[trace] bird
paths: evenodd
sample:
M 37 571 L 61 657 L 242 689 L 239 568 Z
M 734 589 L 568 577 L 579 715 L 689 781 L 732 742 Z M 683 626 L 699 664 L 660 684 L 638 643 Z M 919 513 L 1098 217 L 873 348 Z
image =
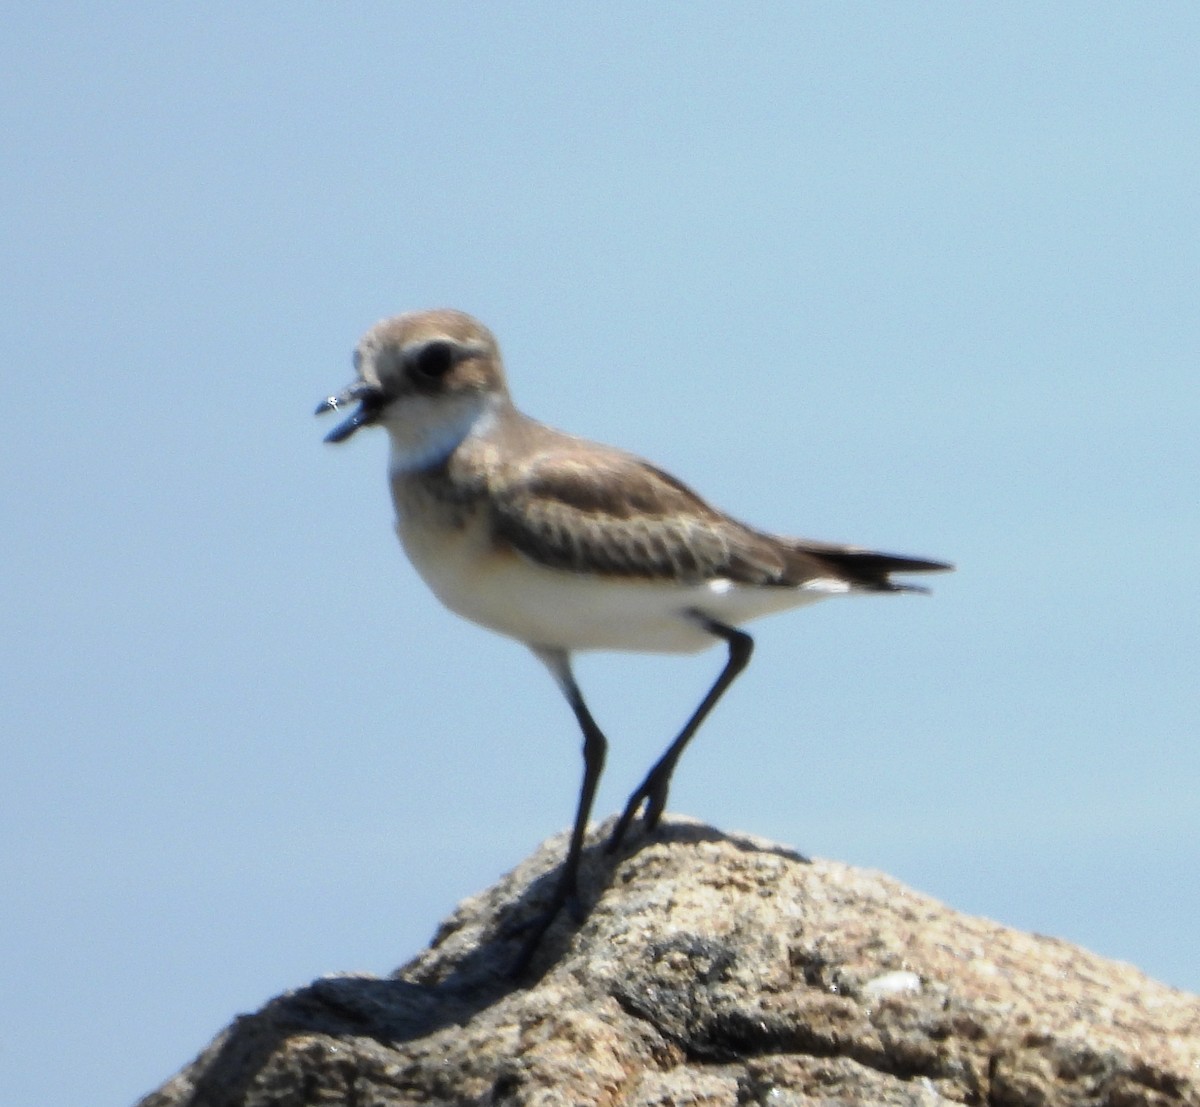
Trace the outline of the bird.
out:
M 609 744 L 573 675 L 572 656 L 584 650 L 691 654 L 722 643 L 728 651 L 723 669 L 687 721 L 629 798 L 606 845 L 617 850 L 640 812 L 644 831 L 653 831 L 665 810 L 673 771 L 701 724 L 750 660 L 754 640 L 741 626 L 756 618 L 838 595 L 928 591 L 891 578 L 894 573 L 923 573 L 953 568 L 946 562 L 890 554 L 848 545 L 779 536 L 749 526 L 712 506 L 680 480 L 636 455 L 555 429 L 519 411 L 511 397 L 497 339 L 480 321 L 457 309 L 407 311 L 371 326 L 354 350 L 355 382 L 320 403 L 317 415 L 357 405 L 326 437 L 328 443 L 343 443 L 364 427 L 381 426 L 389 438 L 388 476 L 399 543 L 419 575 L 445 607 L 465 619 L 525 644 L 549 671 L 573 713 L 582 736 L 584 771 L 567 851 L 546 910 L 521 959 L 523 964 L 564 904 L 579 914 L 578 875 L 589 819 Z

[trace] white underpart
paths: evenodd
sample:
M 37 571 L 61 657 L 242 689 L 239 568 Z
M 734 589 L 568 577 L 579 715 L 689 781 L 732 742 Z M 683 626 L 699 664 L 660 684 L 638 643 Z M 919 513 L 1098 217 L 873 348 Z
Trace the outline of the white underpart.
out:
M 380 421 L 389 432 L 390 450 L 389 469 L 392 474 L 418 471 L 437 464 L 450 455 L 469 435 L 485 432 L 495 418 L 494 397 L 471 394 L 461 398 L 410 396 L 387 410 Z
M 541 566 L 522 556 L 494 554 L 482 527 L 450 541 L 421 527 L 418 520 L 397 521 L 397 533 L 410 559 L 430 588 L 449 609 L 469 620 L 537 648 L 566 651 L 591 650 L 680 653 L 695 652 L 714 645 L 714 637 L 696 619 L 697 612 L 724 624 L 736 626 L 756 618 L 853 590 L 837 579 L 818 579 L 796 588 L 747 585 L 721 578 L 695 585 L 578 573 Z

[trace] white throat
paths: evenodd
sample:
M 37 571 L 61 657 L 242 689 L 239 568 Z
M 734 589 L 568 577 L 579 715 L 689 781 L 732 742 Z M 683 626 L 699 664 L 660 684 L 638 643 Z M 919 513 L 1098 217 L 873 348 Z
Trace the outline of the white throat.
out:
M 459 397 L 437 397 L 411 396 L 386 413 L 381 421 L 388 431 L 390 444 L 389 468 L 392 474 L 412 473 L 441 464 L 467 437 L 486 432 L 495 421 L 497 401 L 496 396 L 475 394 Z

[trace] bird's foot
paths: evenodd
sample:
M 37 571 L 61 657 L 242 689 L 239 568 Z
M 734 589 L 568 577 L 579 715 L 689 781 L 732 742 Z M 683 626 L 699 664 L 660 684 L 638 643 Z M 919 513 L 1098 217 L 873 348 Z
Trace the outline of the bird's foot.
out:
M 606 845 L 606 851 L 612 853 L 619 849 L 625 836 L 637 815 L 644 808 L 642 816 L 643 830 L 651 833 L 656 827 L 666 807 L 669 786 L 671 766 L 664 767 L 660 765 L 655 767 L 630 797 L 624 810 Z

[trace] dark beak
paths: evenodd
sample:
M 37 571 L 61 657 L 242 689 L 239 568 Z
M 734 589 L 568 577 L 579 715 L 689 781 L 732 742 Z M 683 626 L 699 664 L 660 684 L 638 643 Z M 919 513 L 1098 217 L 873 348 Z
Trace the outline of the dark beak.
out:
M 360 381 L 352 385 L 340 393 L 327 398 L 317 407 L 315 415 L 337 410 L 353 401 L 358 401 L 359 406 L 349 417 L 331 431 L 325 438 L 325 442 L 336 443 L 344 441 L 362 427 L 376 422 L 383 407 L 383 393 L 376 387 Z

